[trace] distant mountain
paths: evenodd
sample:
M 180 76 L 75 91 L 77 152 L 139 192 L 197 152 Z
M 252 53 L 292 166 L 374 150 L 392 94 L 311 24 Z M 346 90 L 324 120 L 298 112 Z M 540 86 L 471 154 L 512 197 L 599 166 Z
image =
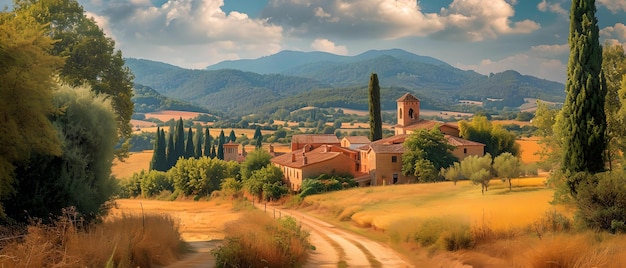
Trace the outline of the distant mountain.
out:
M 549 101 L 562 102 L 565 97 L 563 84 L 520 74 L 512 70 L 487 76 L 471 71 L 461 70 L 434 58 L 416 55 L 399 49 L 387 50 L 372 50 L 356 56 L 342 56 L 321 52 L 307 52 L 285 51 L 269 56 L 253 60 L 243 60 L 223 62 L 209 67 L 227 69 L 209 70 L 189 70 L 166 64 L 145 60 L 127 59 L 126 64 L 135 74 L 135 82 L 151 87 L 160 93 L 170 97 L 188 101 L 196 105 L 237 115 L 272 112 L 280 108 L 297 108 L 308 105 L 354 107 L 366 105 L 367 86 L 370 74 L 377 72 L 381 86 L 390 96 L 382 96 L 384 102 L 393 102 L 404 93 L 410 92 L 421 98 L 424 105 L 436 108 L 450 109 L 461 99 L 484 101 L 489 108 L 516 107 L 522 104 L 525 98 L 537 98 Z
M 208 110 L 208 109 L 193 105 L 189 102 L 166 97 L 150 87 L 135 83 L 133 90 L 134 96 L 133 94 L 132 100 L 134 104 L 134 113 L 148 113 L 157 111 L 168 110 L 188 111 L 195 112 L 213 113 Z

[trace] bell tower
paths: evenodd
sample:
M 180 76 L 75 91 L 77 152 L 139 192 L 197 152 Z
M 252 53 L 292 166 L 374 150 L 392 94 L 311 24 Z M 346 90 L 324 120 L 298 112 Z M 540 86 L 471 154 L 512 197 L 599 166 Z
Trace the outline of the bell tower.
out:
M 419 121 L 420 105 L 420 100 L 415 97 L 409 93 L 405 93 L 401 98 L 397 99 L 397 122 L 398 126 L 403 128 L 411 125 Z

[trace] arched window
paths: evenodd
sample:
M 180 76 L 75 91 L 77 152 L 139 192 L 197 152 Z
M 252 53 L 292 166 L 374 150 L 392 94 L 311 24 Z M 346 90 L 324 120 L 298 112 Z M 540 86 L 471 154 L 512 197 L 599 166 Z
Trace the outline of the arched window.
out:
M 399 112 L 399 119 L 402 119 L 403 113 L 402 109 L 400 107 Z
M 408 113 L 410 118 L 413 119 L 414 117 L 414 112 L 412 108 L 410 108 Z

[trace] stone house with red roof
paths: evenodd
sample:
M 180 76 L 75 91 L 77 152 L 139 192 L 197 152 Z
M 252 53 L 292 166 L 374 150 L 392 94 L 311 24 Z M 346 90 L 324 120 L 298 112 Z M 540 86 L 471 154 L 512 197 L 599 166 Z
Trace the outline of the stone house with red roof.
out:
M 318 148 L 322 145 L 330 145 L 341 146 L 340 142 L 336 135 L 332 134 L 301 134 L 297 135 L 293 135 L 291 142 L 291 152 L 297 151 L 302 149 L 307 145 L 314 148 Z

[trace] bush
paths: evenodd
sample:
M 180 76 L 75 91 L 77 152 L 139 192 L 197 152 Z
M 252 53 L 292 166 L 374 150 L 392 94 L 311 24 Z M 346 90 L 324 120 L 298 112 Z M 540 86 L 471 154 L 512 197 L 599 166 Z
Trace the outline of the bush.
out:
M 607 172 L 588 176 L 584 180 L 579 178 L 583 176 L 576 176 L 578 186 L 577 189 L 576 202 L 578 209 L 575 218 L 588 228 L 605 230 L 613 232 L 620 231 L 621 227 L 626 221 L 626 210 L 623 208 L 626 203 L 626 179 L 623 173 L 619 172 Z
M 417 224 L 412 236 L 414 241 L 426 247 L 430 247 L 433 249 L 438 249 L 452 251 L 471 248 L 474 243 L 469 224 L 464 223 L 458 220 L 447 217 L 440 217 L 438 218 L 429 218 L 422 221 Z

